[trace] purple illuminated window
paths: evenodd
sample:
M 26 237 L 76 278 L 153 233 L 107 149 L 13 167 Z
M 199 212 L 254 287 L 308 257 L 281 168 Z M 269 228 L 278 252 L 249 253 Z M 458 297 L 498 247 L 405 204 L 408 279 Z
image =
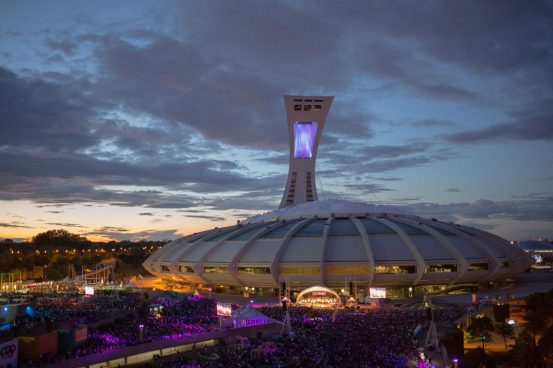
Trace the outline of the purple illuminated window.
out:
M 317 122 L 294 122 L 294 158 L 306 159 L 311 158 L 313 154 L 314 145 L 318 126 Z

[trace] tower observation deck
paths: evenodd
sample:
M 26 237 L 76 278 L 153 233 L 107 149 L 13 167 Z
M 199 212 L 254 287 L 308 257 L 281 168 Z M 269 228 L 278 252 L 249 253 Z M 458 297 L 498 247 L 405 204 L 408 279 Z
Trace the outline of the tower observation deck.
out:
M 328 113 L 333 100 L 333 96 L 284 96 L 289 136 L 290 155 L 289 162 L 289 170 L 286 185 L 279 208 L 290 207 L 300 203 L 318 200 L 316 187 L 315 172 L 315 165 L 318 147 L 321 136 Z

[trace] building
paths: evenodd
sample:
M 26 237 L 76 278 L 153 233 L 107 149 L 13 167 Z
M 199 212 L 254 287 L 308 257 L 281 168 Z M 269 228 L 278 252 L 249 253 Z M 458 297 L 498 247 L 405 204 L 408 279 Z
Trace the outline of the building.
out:
M 290 138 L 290 166 L 284 194 L 279 208 L 271 212 L 250 218 L 236 225 L 208 230 L 172 241 L 151 255 L 143 264 L 149 272 L 167 280 L 195 285 L 209 285 L 235 291 L 254 290 L 261 292 L 276 291 L 284 281 L 293 291 L 319 285 L 339 290 L 354 286 L 358 294 L 367 295 L 370 287 L 386 288 L 390 296 L 403 296 L 468 289 L 504 280 L 528 269 L 533 262 L 532 258 L 515 245 L 493 234 L 470 227 L 402 214 L 370 212 L 374 207 L 368 204 L 336 200 L 318 201 L 315 183 L 315 163 L 317 148 L 332 99 L 326 96 L 285 96 L 285 100 Z
M 515 244 L 520 248 L 532 256 L 536 262 L 533 266 L 537 268 L 551 268 L 553 265 L 553 244 L 547 242 L 534 240 L 528 240 L 526 241 L 516 242 Z

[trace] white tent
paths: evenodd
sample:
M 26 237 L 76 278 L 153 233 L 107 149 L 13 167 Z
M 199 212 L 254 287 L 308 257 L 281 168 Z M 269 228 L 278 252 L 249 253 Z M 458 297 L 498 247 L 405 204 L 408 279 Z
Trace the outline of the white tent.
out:
M 254 308 L 250 308 L 249 306 L 242 306 L 242 307 L 233 312 L 232 319 L 234 328 L 240 327 L 244 327 L 272 323 L 276 321 L 266 316 Z

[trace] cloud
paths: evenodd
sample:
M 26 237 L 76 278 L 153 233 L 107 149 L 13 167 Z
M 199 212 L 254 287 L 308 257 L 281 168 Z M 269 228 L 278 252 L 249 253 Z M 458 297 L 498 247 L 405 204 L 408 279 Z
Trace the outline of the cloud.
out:
M 498 141 L 521 140 L 525 141 L 548 140 L 553 140 L 553 130 L 550 128 L 553 123 L 553 113 L 550 116 L 534 117 L 509 123 L 501 123 L 493 124 L 485 128 L 474 130 L 455 133 L 445 135 L 446 140 L 452 143 L 462 144 L 479 143 L 485 143 L 491 141 Z
M 87 236 L 99 236 L 104 237 L 118 241 L 126 240 L 135 241 L 145 240 L 158 241 L 164 241 L 174 239 L 180 236 L 175 229 L 165 230 L 148 230 L 136 232 L 131 232 L 127 229 L 114 227 L 103 227 L 92 231 L 81 234 Z
M 419 215 L 423 217 L 436 218 L 446 221 L 458 221 L 461 219 L 484 220 L 504 220 L 527 221 L 553 221 L 553 197 L 539 197 L 539 198 L 515 200 L 509 201 L 495 201 L 484 199 L 472 202 L 461 202 L 444 204 L 426 203 L 416 203 L 403 207 L 403 210 Z
M 93 231 L 104 232 L 128 232 L 131 231 L 123 227 L 104 226 Z
M 403 202 L 407 202 L 418 201 L 422 199 L 422 197 L 404 197 L 400 198 L 393 198 L 392 201 Z
M 332 179 L 361 177 L 366 182 L 373 175 L 422 166 L 456 157 L 447 145 L 515 140 L 551 140 L 551 72 L 552 9 L 548 3 L 536 2 L 494 4 L 475 1 L 448 3 L 429 1 L 423 5 L 404 2 L 354 2 L 344 6 L 332 1 L 309 3 L 237 1 L 233 2 L 176 4 L 169 13 L 158 10 L 170 19 L 163 28 L 129 20 L 103 27 L 102 19 L 91 17 L 91 27 L 81 28 L 60 24 L 62 38 L 40 34 L 42 44 L 34 69 L 5 61 L 15 72 L 0 67 L 0 198 L 50 204 L 101 203 L 142 208 L 194 208 L 205 205 L 215 209 L 235 208 L 243 212 L 262 210 L 279 203 L 286 173 L 275 174 L 263 164 L 286 165 L 288 140 L 281 96 L 288 93 L 309 93 L 337 95 L 323 136 L 324 156 L 320 154 L 318 171 Z M 415 127 L 453 128 L 448 111 L 460 112 L 455 121 L 466 118 L 463 113 L 484 106 L 505 114 L 505 120 L 484 127 L 473 124 L 465 131 L 445 132 L 443 141 L 380 144 L 379 127 L 409 110 L 414 115 L 400 118 Z M 362 191 L 385 191 L 390 189 L 345 180 L 345 184 Z M 236 150 L 248 150 L 248 162 L 241 162 Z M 421 105 L 396 104 L 399 99 L 425 102 Z M 480 210 L 501 212 L 497 203 Z M 396 176 L 370 179 L 383 181 L 402 180 Z M 376 115 L 380 102 L 389 113 Z
M 409 168 L 421 166 L 429 163 L 433 161 L 431 157 L 423 156 L 415 156 L 413 157 L 402 158 L 392 159 L 387 159 L 370 162 L 363 163 L 359 165 L 363 172 L 373 173 L 380 172 L 385 172 L 392 171 L 403 168 Z
M 492 232 L 497 229 L 500 225 L 499 223 L 497 224 L 493 224 L 474 222 L 463 222 L 462 225 L 472 227 L 477 228 L 481 230 L 490 231 Z
M 49 222 L 45 224 L 49 225 L 63 227 L 83 228 L 85 228 L 87 227 L 79 224 L 71 223 L 61 223 L 53 222 Z
M 398 177 L 372 177 L 369 179 L 373 180 L 384 181 L 401 181 L 402 179 Z
M 423 119 L 425 120 L 419 120 L 412 123 L 411 122 L 411 126 L 416 127 L 448 127 L 454 125 L 453 123 L 447 120 Z
M 45 44 L 46 42 L 46 46 L 52 49 L 56 50 L 61 51 L 66 54 L 73 54 L 76 50 L 78 46 L 76 42 L 71 41 L 67 40 L 58 41 L 51 39 L 46 39 Z
M 256 158 L 256 161 L 266 162 L 277 165 L 288 165 L 289 161 L 289 154 L 281 154 L 279 155 L 271 156 Z
M 53 151 L 71 150 L 88 147 L 99 143 L 99 140 L 90 134 L 91 128 L 87 123 L 93 114 L 85 96 L 81 92 L 68 86 L 51 83 L 38 79 L 24 79 L 9 71 L 4 68 L 0 67 L 0 110 L 2 114 L 0 118 L 0 146 L 31 147 L 36 150 L 38 148 L 46 148 Z
M 185 210 L 178 210 L 175 212 L 190 213 L 202 213 L 207 212 L 203 209 L 187 209 Z
M 363 183 L 350 183 L 346 184 L 343 184 L 342 187 L 347 189 L 346 192 L 355 193 L 359 195 L 384 192 L 392 191 L 392 189 L 382 187 L 382 186 L 377 184 Z
M 185 215 L 185 217 L 192 218 L 207 219 L 211 221 L 220 222 L 224 221 L 225 219 L 224 217 L 218 216 L 200 215 Z
M 363 156 L 369 159 L 377 158 L 381 158 L 396 157 L 410 155 L 425 152 L 429 150 L 432 146 L 432 143 L 422 142 L 415 142 L 415 143 L 403 145 L 380 145 L 366 146 L 358 150 L 357 153 L 361 156 Z
M 0 227 L 9 228 L 15 228 L 30 229 L 34 227 L 23 225 L 17 222 L 13 222 L 11 223 L 0 223 Z
M 143 212 L 138 214 L 141 216 L 154 216 L 154 214 L 150 212 Z
M 451 193 L 455 193 L 460 192 L 460 189 L 456 188 L 449 188 L 445 191 Z

